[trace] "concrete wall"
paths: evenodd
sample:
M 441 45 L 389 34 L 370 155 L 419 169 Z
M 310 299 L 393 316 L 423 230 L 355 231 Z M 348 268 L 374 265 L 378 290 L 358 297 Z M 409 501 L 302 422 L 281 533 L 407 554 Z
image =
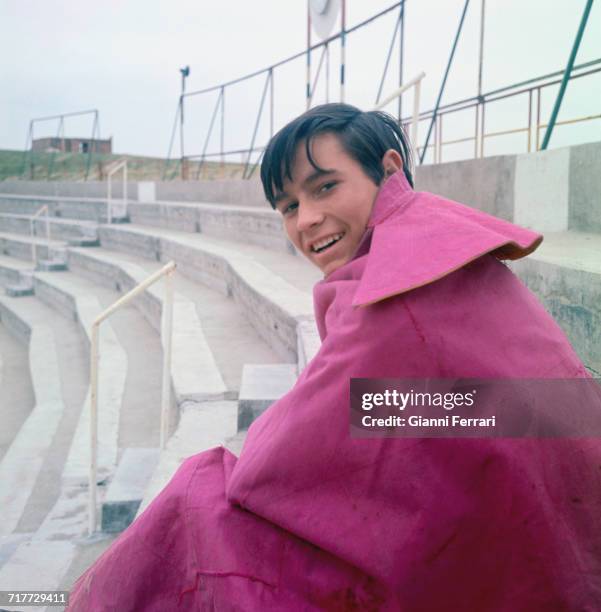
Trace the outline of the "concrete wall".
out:
M 570 149 L 569 181 L 570 187 L 569 225 L 571 229 L 594 232 L 601 232 L 601 143 L 589 143 L 575 146 Z
M 420 166 L 416 168 L 415 186 L 417 190 L 431 192 L 476 208 L 509 221 L 513 220 L 514 208 L 514 189 L 516 156 L 497 156 L 486 158 L 431 165 Z
M 499 156 L 417 167 L 416 173 L 416 189 L 430 191 L 477 208 L 494 215 L 543 232 L 571 229 L 583 231 L 601 231 L 601 142 L 580 145 L 528 154 Z M 179 181 L 144 183 L 128 183 L 128 199 L 144 201 L 153 191 L 157 201 L 169 201 L 227 203 L 268 208 L 259 179 L 255 176 L 252 180 Z M 0 181 L 0 193 L 76 197 L 106 197 L 106 182 L 80 182 L 16 181 Z M 121 182 L 117 179 L 112 186 L 115 198 L 121 197 Z
M 542 232 L 556 232 L 570 229 L 591 232 L 601 232 L 601 142 L 596 142 L 527 154 L 500 156 L 417 167 L 416 173 L 416 189 L 423 191 L 430 191 L 472 206 L 499 217 Z
M 137 182 L 130 181 L 127 186 L 128 198 L 133 200 L 144 199 L 144 194 L 152 193 L 153 188 L 156 201 L 169 201 L 229 203 L 270 208 L 264 197 L 259 179 L 244 180 L 232 179 L 230 180 L 200 181 L 158 181 L 150 184 L 146 181 L 142 183 L 142 198 L 138 197 L 139 191 Z M 107 194 L 107 181 L 72 182 L 54 181 L 30 181 L 8 180 L 0 182 L 0 193 L 52 196 L 105 198 Z M 112 195 L 116 198 L 122 197 L 122 182 L 118 175 L 112 185 Z

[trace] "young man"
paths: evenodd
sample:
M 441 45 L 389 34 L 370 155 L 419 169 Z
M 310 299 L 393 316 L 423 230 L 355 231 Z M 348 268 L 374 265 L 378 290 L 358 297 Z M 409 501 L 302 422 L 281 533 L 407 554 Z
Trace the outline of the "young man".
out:
M 288 236 L 300 252 L 325 274 L 314 290 L 316 320 L 323 344 L 290 392 L 252 424 L 239 460 L 221 447 L 189 458 L 151 506 L 77 583 L 70 609 L 169 610 L 425 610 L 508 611 L 596 610 L 601 599 L 601 447 L 597 440 L 475 439 L 353 439 L 349 434 L 350 378 L 574 378 L 588 375 L 561 331 L 536 300 L 497 258 L 523 256 L 538 246 L 541 236 L 435 195 L 413 192 L 409 150 L 393 119 L 381 113 L 364 113 L 348 105 L 328 105 L 312 109 L 284 128 L 270 142 L 263 161 L 262 178 L 267 198 L 282 215 Z

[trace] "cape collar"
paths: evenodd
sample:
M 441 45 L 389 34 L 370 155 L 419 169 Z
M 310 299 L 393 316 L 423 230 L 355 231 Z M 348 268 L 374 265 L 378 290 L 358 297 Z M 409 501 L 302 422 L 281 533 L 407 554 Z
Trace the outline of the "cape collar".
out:
M 472 208 L 430 193 L 413 191 L 401 169 L 385 182 L 377 195 L 365 234 L 353 259 L 367 254 L 367 261 L 353 300 L 353 306 L 365 306 L 431 283 L 453 272 L 485 254 L 491 254 L 500 259 L 518 259 L 534 251 L 542 241 L 543 236 Z M 338 270 L 321 282 L 335 281 L 339 275 Z

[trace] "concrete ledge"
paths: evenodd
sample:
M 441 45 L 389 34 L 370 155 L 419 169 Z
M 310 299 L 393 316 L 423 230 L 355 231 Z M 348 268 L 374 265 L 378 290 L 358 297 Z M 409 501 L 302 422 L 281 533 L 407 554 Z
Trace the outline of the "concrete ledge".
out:
M 52 217 L 63 217 L 81 220 L 93 221 L 99 223 L 107 221 L 107 207 L 105 198 L 89 198 L 85 197 L 73 198 L 60 196 L 32 195 L 36 191 L 32 191 L 28 195 L 0 193 L 0 213 L 7 213 L 33 215 L 42 205 L 48 205 L 49 213 Z M 0 190 L 4 184 L 0 182 Z
M 99 388 L 102 394 L 101 400 L 102 408 L 98 415 L 98 476 L 100 481 L 113 473 L 117 462 L 119 418 L 124 391 L 127 368 L 127 356 L 109 322 L 105 320 L 99 337 L 99 354 L 103 356 L 102 364 L 99 370 Z M 103 309 L 97 299 L 82 288 L 70 278 L 68 273 L 40 273 L 34 273 L 34 290 L 37 297 L 64 315 L 80 323 L 89 347 L 92 324 Z M 89 434 L 90 400 L 89 391 L 72 442 L 62 479 L 74 483 L 87 483 L 90 453 Z
M 145 510 L 148 505 L 170 480 L 181 464 L 186 458 L 222 444 L 227 439 L 236 435 L 238 406 L 236 401 L 217 401 L 215 402 L 187 402 L 183 405 L 179 424 L 177 429 L 167 443 L 166 448 L 161 454 L 159 463 L 145 492 L 144 498 L 138 511 L 138 516 Z
M 86 221 L 78 221 L 59 219 L 53 217 L 49 217 L 48 222 L 50 235 L 51 239 L 67 241 L 71 239 L 97 239 L 96 225 Z M 23 214 L 0 213 L 0 232 L 6 232 L 30 235 L 32 216 Z M 46 236 L 46 220 L 42 217 L 34 220 L 34 235 L 43 238 Z
M 532 256 L 525 259 L 513 262 L 510 267 L 538 297 L 546 309 L 561 327 L 585 365 L 597 375 L 601 374 L 601 345 L 599 341 L 599 331 L 601 327 L 601 274 L 574 269 L 545 261 Z
M 22 261 L 0 255 L 0 284 L 5 285 L 3 286 L 12 285 L 27 284 L 27 280 L 31 281 L 31 275 L 33 268 L 31 264 L 22 263 Z
M 20 339 L 29 339 L 29 355 L 30 371 L 36 399 L 36 404 L 12 441 L 0 464 L 0 508 L 2 508 L 2 521 L 0 521 L 0 536 L 10 535 L 17 526 L 33 490 L 44 461 L 45 455 L 50 446 L 64 412 L 56 348 L 53 331 L 43 320 L 42 314 L 36 309 L 35 302 L 24 303 L 13 299 L 0 297 L 0 319 Z
M 569 229 L 586 232 L 601 232 L 601 143 L 596 142 L 570 147 L 569 186 Z
M 175 394 L 178 405 L 187 400 L 202 401 L 213 399 L 226 399 L 229 394 L 204 335 L 194 303 L 175 291 L 174 296 L 172 361 L 171 375 Z M 121 261 L 114 256 L 101 252 L 91 252 L 80 249 L 69 249 L 69 264 L 73 271 L 125 292 L 132 289 L 149 276 L 147 272 L 135 264 Z M 163 288 L 159 282 L 146 290 L 134 303 L 162 338 Z
M 264 365 L 246 364 L 243 369 L 242 380 L 238 403 L 238 430 L 247 429 L 253 421 L 257 418 L 270 406 L 284 395 L 294 386 L 297 376 L 296 366 L 288 364 Z
M 27 261 L 32 261 L 32 244 L 34 245 L 36 254 L 38 259 L 49 259 L 59 261 L 64 260 L 64 250 L 66 246 L 64 242 L 52 240 L 48 241 L 37 237 L 33 238 L 7 233 L 0 233 L 0 254 L 6 255 Z
M 176 236 L 145 228 L 103 226 L 100 230 L 102 245 L 145 257 L 159 254 L 162 261 L 176 260 L 180 271 L 194 280 L 205 283 L 227 295 L 231 295 L 244 309 L 257 332 L 287 361 L 297 361 L 297 325 L 300 320 L 312 320 L 313 308 L 311 296 L 293 286 L 264 266 L 248 258 L 233 247 L 218 246 L 202 241 L 201 237 L 184 235 Z
M 144 492 L 159 461 L 159 449 L 150 448 L 127 448 L 124 452 L 102 505 L 102 515 L 101 524 L 102 531 L 110 533 L 120 532 L 126 529 L 133 521 L 143 498 Z
M 170 202 L 157 202 L 153 203 L 129 203 L 130 222 L 141 225 L 159 227 L 195 233 L 200 233 L 230 240 L 253 244 L 274 250 L 295 254 L 295 249 L 285 236 L 281 215 L 271 210 L 267 204 L 263 210 L 254 207 L 205 203 L 185 204 Z

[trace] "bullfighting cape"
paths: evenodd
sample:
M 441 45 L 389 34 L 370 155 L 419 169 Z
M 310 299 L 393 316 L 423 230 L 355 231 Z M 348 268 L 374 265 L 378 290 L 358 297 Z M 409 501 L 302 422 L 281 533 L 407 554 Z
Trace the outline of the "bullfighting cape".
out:
M 301 374 L 294 388 L 251 425 L 240 459 L 221 447 L 190 457 L 151 505 L 76 583 L 69 610 L 238 610 L 277 611 L 350 610 L 545 612 L 552 610 L 598 610 L 601 602 L 601 446 L 598 440 L 476 439 L 354 439 L 349 434 L 349 378 L 556 378 L 587 377 L 587 373 L 558 326 L 499 258 L 518 258 L 537 247 L 541 236 L 432 194 L 413 192 L 400 171 L 385 183 L 378 194 L 367 231 L 355 257 L 314 287 L 315 313 L 323 345 Z

